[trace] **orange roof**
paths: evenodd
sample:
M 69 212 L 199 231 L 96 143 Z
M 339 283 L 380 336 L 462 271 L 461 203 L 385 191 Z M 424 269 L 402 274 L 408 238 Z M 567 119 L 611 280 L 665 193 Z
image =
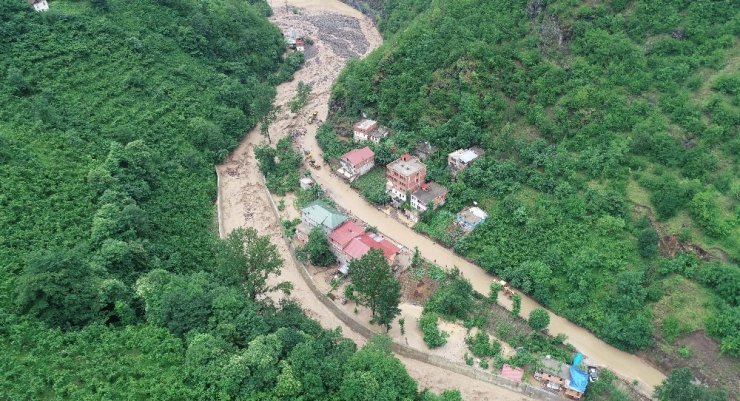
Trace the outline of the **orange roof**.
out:
M 514 368 L 507 364 L 504 364 L 501 373 L 502 376 L 509 379 L 519 382 L 521 382 L 524 374 L 524 371 L 520 368 Z
M 332 231 L 329 236 L 330 241 L 339 245 L 340 248 L 344 248 L 354 238 L 363 234 L 365 231 L 363 227 L 350 220 L 351 221 L 347 221 Z
M 374 158 L 374 152 L 367 146 L 359 149 L 355 149 L 344 154 L 341 158 L 342 160 L 346 160 L 354 166 L 358 166 Z

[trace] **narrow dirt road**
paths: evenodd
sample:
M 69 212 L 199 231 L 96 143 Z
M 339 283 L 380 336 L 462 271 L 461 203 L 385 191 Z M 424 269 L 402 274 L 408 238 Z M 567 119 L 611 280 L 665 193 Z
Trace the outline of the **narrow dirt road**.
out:
M 307 48 L 305 65 L 296 73 L 294 81 L 278 85 L 275 103 L 281 110 L 269 131 L 270 141 L 274 143 L 287 134 L 290 129 L 307 126 L 307 116 L 316 111 L 322 119 L 326 116 L 331 85 L 349 58 L 364 56 L 382 43 L 381 37 L 370 21 L 357 11 L 339 1 L 321 0 L 288 0 L 290 7 L 300 7 L 295 11 L 284 9 L 285 1 L 271 1 L 275 13 L 271 20 L 284 30 L 295 28 L 315 40 L 315 45 Z M 299 302 L 309 316 L 317 320 L 327 329 L 340 327 L 344 335 L 362 346 L 366 339 L 348 327 L 314 296 L 290 257 L 290 252 L 282 236 L 280 223 L 275 216 L 254 156 L 253 147 L 268 142 L 256 128 L 246 136 L 239 146 L 222 165 L 217 166 L 218 184 L 218 212 L 219 234 L 223 237 L 238 227 L 254 227 L 262 235 L 268 235 L 286 261 L 281 274 L 275 281 L 290 281 L 295 285 L 291 296 Z M 445 389 L 458 388 L 466 401 L 525 401 L 532 400 L 519 393 L 440 368 L 397 355 L 421 388 L 427 388 L 438 393 Z M 308 104 L 297 116 L 290 113 L 286 105 L 296 92 L 299 80 L 314 86 Z

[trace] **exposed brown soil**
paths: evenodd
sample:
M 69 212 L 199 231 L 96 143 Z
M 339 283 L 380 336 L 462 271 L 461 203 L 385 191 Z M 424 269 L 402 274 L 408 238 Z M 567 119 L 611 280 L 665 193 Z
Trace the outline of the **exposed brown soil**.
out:
M 419 280 L 413 276 L 410 269 L 408 269 L 399 276 L 402 288 L 402 301 L 416 305 L 423 305 L 428 299 L 440 286 L 439 282 L 426 276 Z
M 678 338 L 673 345 L 658 344 L 649 350 L 643 352 L 642 357 L 651 361 L 666 371 L 678 368 L 687 367 L 691 368 L 695 376 L 701 383 L 714 388 L 721 388 L 727 391 L 729 400 L 740 401 L 740 361 L 721 354 L 718 344 L 703 331 L 696 331 Z M 690 358 L 684 358 L 678 354 L 677 350 L 686 346 L 690 351 Z

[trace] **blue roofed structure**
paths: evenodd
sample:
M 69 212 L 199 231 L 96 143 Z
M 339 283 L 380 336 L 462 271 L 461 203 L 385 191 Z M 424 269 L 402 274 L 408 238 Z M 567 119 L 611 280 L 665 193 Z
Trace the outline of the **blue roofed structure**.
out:
M 588 374 L 582 371 L 575 366 L 570 366 L 569 372 L 570 374 L 569 388 L 570 388 L 581 393 L 584 393 L 589 382 Z

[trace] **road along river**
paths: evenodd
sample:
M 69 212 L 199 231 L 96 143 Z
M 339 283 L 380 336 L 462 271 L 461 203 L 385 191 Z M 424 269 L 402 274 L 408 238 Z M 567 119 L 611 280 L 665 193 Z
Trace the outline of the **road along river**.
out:
M 275 15 L 270 19 L 284 30 L 297 28 L 316 41 L 315 45 L 307 48 L 305 66 L 296 73 L 294 81 L 282 84 L 277 89 L 276 105 L 282 106 L 268 133 L 273 143 L 294 128 L 307 128 L 304 144 L 315 152 L 321 152 L 315 139 L 317 125 L 306 124 L 308 117 L 316 111 L 320 120 L 326 120 L 331 86 L 350 57 L 362 57 L 383 43 L 381 37 L 369 19 L 354 9 L 338 1 L 326 0 L 293 0 L 286 2 L 291 6 L 301 7 L 297 12 L 285 9 L 285 0 L 272 0 Z M 272 236 L 282 254 L 287 255 L 289 251 L 282 241 L 280 223 L 272 214 L 253 152 L 253 146 L 267 141 L 256 128 L 247 135 L 240 145 L 223 165 L 217 167 L 219 182 L 219 229 L 222 236 L 237 227 L 250 226 L 257 228 L 261 234 Z M 490 284 L 496 279 L 480 268 L 404 225 L 366 202 L 343 181 L 332 174 L 326 165 L 319 170 L 312 170 L 313 177 L 340 206 L 402 245 L 411 249 L 418 247 L 423 257 L 451 268 L 456 265 L 477 291 L 487 295 Z M 619 350 L 596 338 L 593 334 L 561 317 L 551 313 L 550 333 L 566 333 L 569 342 L 595 363 L 606 367 L 630 381 L 636 380 L 641 391 L 646 394 L 652 394 L 653 388 L 664 380 L 665 376 L 645 361 L 631 354 Z M 460 389 L 467 400 L 492 399 L 522 399 L 522 395 L 511 392 L 506 396 L 506 390 L 412 360 L 401 358 L 419 384 L 434 389 L 455 387 Z M 345 335 L 361 342 L 361 337 L 342 324 L 325 306 L 315 299 L 297 272 L 298 267 L 291 263 L 289 257 L 285 257 L 286 261 L 281 280 L 291 280 L 296 286 L 293 296 L 301 302 L 311 316 L 318 320 L 326 327 L 342 327 Z M 297 115 L 290 113 L 285 105 L 295 94 L 299 80 L 313 85 L 308 105 Z M 534 308 L 539 306 L 533 299 L 522 296 L 522 314 L 526 316 Z M 511 309 L 511 301 L 500 296 L 499 303 Z M 492 386 L 492 392 L 483 391 L 482 386 Z
M 306 125 L 306 117 L 315 111 L 325 116 L 331 85 L 350 57 L 362 57 L 382 43 L 381 36 L 369 20 L 357 11 L 338 1 L 317 0 L 289 1 L 290 6 L 300 7 L 296 13 L 284 9 L 285 1 L 272 1 L 275 12 L 271 20 L 283 29 L 298 26 L 317 42 L 307 49 L 307 62 L 295 75 L 295 80 L 278 86 L 275 105 L 282 108 L 269 132 L 272 144 L 285 135 L 290 129 Z M 280 223 L 271 209 L 272 205 L 263 183 L 253 151 L 254 146 L 268 142 L 260 135 L 259 128 L 248 133 L 238 147 L 222 165 L 217 166 L 218 186 L 218 217 L 219 233 L 222 237 L 238 227 L 254 227 L 260 234 L 269 236 L 285 261 L 281 274 L 274 281 L 290 281 L 295 286 L 290 296 L 299 302 L 309 316 L 317 320 L 327 329 L 341 327 L 343 335 L 362 345 L 366 339 L 345 324 L 325 305 L 317 299 L 299 272 L 300 267 L 294 263 L 282 233 Z M 466 401 L 530 401 L 531 399 L 518 392 L 413 359 L 397 355 L 421 389 L 427 388 L 438 393 L 446 389 L 458 388 Z M 297 117 L 288 111 L 287 102 L 295 95 L 298 81 L 310 83 L 314 87 L 309 103 Z

